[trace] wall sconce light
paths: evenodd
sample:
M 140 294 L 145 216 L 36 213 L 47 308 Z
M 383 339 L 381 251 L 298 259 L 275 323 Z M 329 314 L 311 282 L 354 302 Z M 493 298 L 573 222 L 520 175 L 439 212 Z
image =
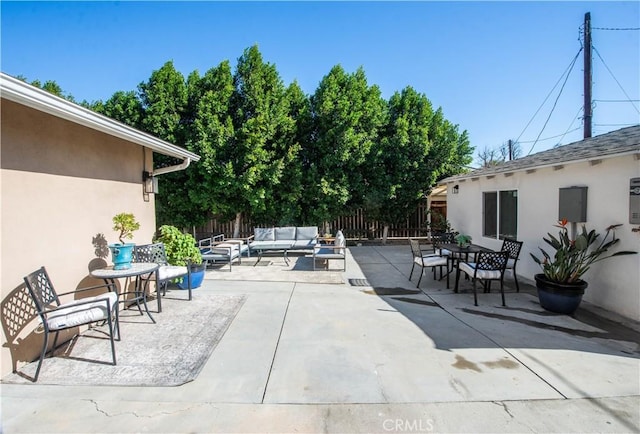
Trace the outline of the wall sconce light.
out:
M 158 179 L 151 174 L 151 173 L 147 171 L 143 171 L 143 183 L 144 193 L 147 194 L 153 193 L 157 195 L 159 191 L 158 188 Z
M 459 192 L 459 185 L 457 184 L 453 186 L 452 191 L 453 194 L 458 194 Z

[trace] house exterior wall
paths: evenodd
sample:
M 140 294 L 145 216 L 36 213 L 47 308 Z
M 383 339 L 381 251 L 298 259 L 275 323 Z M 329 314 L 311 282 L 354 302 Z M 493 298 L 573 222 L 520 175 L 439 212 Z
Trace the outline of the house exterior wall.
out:
M 89 267 L 111 264 L 111 259 L 106 244 L 117 242 L 117 234 L 112 228 L 112 217 L 119 212 L 132 212 L 142 227 L 135 233 L 133 242 L 149 243 L 155 230 L 155 211 L 153 194 L 145 200 L 142 183 L 142 170 L 152 170 L 152 152 L 144 147 L 38 111 L 2 98 L 1 111 L 1 162 L 0 183 L 1 195 L 0 276 L 2 300 L 6 301 L 9 295 L 23 284 L 23 277 L 41 266 L 46 266 L 57 292 L 68 292 L 80 287 L 102 283 L 89 277 Z M 30 360 L 38 353 L 42 340 L 33 338 L 33 348 L 20 348 L 18 356 L 7 349 L 7 331 L 5 327 L 2 348 L 2 375 L 11 372 L 13 366 Z M 22 333 L 26 335 L 34 331 L 37 322 Z
M 541 239 L 549 233 L 556 235 L 559 229 L 553 226 L 559 218 L 559 188 L 575 186 L 588 186 L 586 229 L 594 229 L 603 236 L 608 225 L 623 223 L 615 232 L 621 240 L 616 249 L 640 251 L 640 232 L 632 232 L 632 228 L 638 226 L 629 224 L 629 182 L 631 178 L 640 177 L 640 161 L 631 155 L 604 159 L 598 164 L 587 162 L 565 163 L 562 168 L 549 167 L 528 171 L 515 172 L 509 176 L 498 174 L 491 178 L 483 176 L 448 183 L 448 217 L 456 231 L 471 234 L 473 242 L 497 250 L 501 248 L 502 241 L 482 236 L 482 192 L 517 189 L 518 201 L 518 239 L 524 242 L 517 268 L 518 278 L 533 282 L 533 276 L 542 270 L 532 259 L 530 253 L 539 254 L 539 246 L 551 253 L 552 249 Z M 591 303 L 636 321 L 640 321 L 640 255 L 630 255 L 610 259 L 594 264 L 583 278 L 590 284 L 583 299 Z M 453 194 L 452 189 L 456 183 L 459 187 L 458 194 Z

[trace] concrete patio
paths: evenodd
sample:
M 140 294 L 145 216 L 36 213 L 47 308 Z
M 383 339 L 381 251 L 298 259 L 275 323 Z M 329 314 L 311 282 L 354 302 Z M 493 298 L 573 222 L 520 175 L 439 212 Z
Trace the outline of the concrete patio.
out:
M 521 293 L 514 293 L 512 279 L 508 277 L 507 307 L 501 307 L 499 293 L 479 294 L 479 306 L 475 308 L 468 281 L 458 295 L 428 274 L 423 277 L 420 290 L 416 290 L 417 275 L 410 282 L 411 256 L 409 246 L 351 247 L 342 283 L 313 283 L 313 272 L 297 269 L 286 273 L 277 256 L 267 267 L 234 266 L 232 273 L 224 270 L 210 271 L 202 287 L 194 293 L 247 294 L 247 300 L 195 381 L 179 387 L 74 387 L 2 384 L 2 432 L 494 432 L 640 432 L 640 334 L 635 324 L 621 324 L 618 319 L 594 313 L 586 305 L 573 317 L 552 314 L 540 309 L 532 287 L 526 284 Z M 244 273 L 262 276 L 263 280 L 240 280 Z M 316 271 L 319 281 L 333 272 Z

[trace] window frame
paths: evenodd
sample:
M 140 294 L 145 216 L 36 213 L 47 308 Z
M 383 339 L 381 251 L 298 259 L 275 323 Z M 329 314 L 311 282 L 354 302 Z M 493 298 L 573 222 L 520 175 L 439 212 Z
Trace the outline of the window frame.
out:
M 495 190 L 482 191 L 482 236 L 491 239 L 502 240 L 506 238 L 512 238 L 517 239 L 518 225 L 518 189 L 495 189 Z M 509 216 L 503 216 L 503 210 L 507 213 L 509 208 L 503 201 L 506 196 L 503 195 L 511 193 L 515 203 L 514 208 Z M 514 229 L 513 233 L 505 234 L 502 226 L 512 226 L 508 229 Z M 512 218 L 512 224 L 504 223 L 504 218 Z M 487 220 L 488 214 L 492 219 Z M 492 202 L 487 202 L 489 198 Z M 491 209 L 486 208 L 491 207 Z

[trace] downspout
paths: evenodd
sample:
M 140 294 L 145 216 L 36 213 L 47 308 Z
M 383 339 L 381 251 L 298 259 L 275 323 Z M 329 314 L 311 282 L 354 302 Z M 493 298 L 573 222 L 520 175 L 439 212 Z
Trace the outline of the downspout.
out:
M 160 168 L 151 172 L 150 175 L 154 177 L 157 176 L 164 174 L 182 170 L 186 169 L 190 164 L 191 160 L 191 159 L 187 157 L 183 161 L 183 162 L 177 165 L 176 165 Z

